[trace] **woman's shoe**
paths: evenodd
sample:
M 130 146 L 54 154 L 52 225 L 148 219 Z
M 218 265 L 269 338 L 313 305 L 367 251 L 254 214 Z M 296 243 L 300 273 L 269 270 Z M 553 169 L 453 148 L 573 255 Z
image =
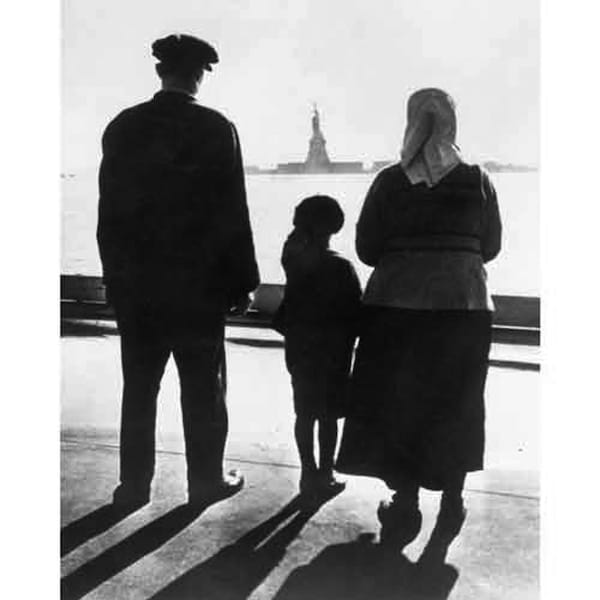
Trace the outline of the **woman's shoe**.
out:
M 378 518 L 381 524 L 380 540 L 380 544 L 387 547 L 398 549 L 402 549 L 416 538 L 420 531 L 422 523 L 422 516 L 421 512 L 417 507 L 399 506 L 396 502 L 382 501 L 379 506 L 377 513 Z
M 461 500 L 454 500 L 448 501 L 443 498 L 440 507 L 434 528 L 432 532 L 429 540 L 418 562 L 422 565 L 443 565 L 450 546 L 452 542 L 458 535 L 461 530 L 466 517 L 466 511 Z
M 438 536 L 452 540 L 459 534 L 466 518 L 467 512 L 461 500 L 457 501 L 448 499 L 442 496 L 440 508 L 434 529 Z

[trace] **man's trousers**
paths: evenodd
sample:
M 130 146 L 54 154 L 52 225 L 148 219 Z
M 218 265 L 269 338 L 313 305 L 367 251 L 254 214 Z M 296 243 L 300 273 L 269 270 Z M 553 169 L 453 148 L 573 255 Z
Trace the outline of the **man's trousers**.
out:
M 127 301 L 114 302 L 121 339 L 121 352 L 123 379 L 120 449 L 120 478 L 122 484 L 141 490 L 149 489 L 154 472 L 155 462 L 155 438 L 157 397 L 166 364 L 172 353 L 179 374 L 189 493 L 221 480 L 223 457 L 228 428 L 226 401 L 226 367 L 224 345 L 224 314 L 217 312 L 207 312 L 163 304 L 155 307 L 148 303 Z

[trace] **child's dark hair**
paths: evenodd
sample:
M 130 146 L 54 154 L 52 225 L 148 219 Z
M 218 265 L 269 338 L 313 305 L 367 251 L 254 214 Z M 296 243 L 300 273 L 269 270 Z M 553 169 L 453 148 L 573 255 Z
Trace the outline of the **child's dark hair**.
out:
M 325 195 L 314 195 L 304 199 L 297 205 L 294 215 L 293 223 L 296 228 L 311 234 L 319 234 L 332 235 L 339 232 L 343 226 L 344 222 L 344 214 L 338 202 L 332 197 Z

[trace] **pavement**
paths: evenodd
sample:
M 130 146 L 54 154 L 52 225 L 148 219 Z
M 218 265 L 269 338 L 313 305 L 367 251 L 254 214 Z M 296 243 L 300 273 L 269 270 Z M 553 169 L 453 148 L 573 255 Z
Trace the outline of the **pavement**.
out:
M 400 553 L 384 553 L 378 543 L 377 503 L 389 493 L 379 480 L 346 476 L 347 490 L 319 506 L 306 508 L 297 499 L 299 465 L 293 439 L 293 405 L 280 336 L 269 330 L 227 327 L 228 397 L 230 424 L 225 466 L 242 470 L 247 482 L 240 494 L 196 511 L 186 506 L 185 467 L 176 371 L 170 360 L 161 387 L 157 428 L 157 467 L 150 504 L 128 514 L 118 514 L 108 505 L 118 480 L 118 436 L 121 381 L 118 338 L 109 324 L 73 323 L 63 328 L 62 347 L 61 426 L 61 594 L 63 599 L 85 598 L 115 600 L 270 599 L 285 600 L 374 599 L 484 599 L 521 600 L 539 598 L 539 348 L 494 345 L 486 395 L 486 470 L 468 475 L 465 494 L 468 516 L 461 533 L 445 552 L 427 561 L 422 556 L 431 556 L 429 540 L 437 513 L 439 494 L 423 490 L 420 495 L 423 523 L 420 535 Z

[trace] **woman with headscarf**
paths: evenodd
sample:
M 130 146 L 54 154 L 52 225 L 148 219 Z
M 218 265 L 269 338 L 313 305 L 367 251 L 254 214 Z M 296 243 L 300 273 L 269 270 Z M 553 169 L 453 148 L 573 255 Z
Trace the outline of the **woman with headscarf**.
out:
M 500 250 L 501 226 L 495 190 L 487 174 L 480 167 L 464 163 L 456 143 L 456 107 L 449 95 L 438 89 L 420 89 L 408 101 L 407 124 L 400 162 L 378 173 L 365 200 L 357 225 L 356 250 L 361 261 L 374 267 L 363 297 L 365 316 L 353 372 L 353 409 L 346 421 L 337 467 L 340 472 L 381 478 L 394 493 L 390 501 L 380 503 L 381 543 L 402 547 L 417 537 L 422 521 L 418 503 L 419 487 L 443 491 L 436 528 L 453 537 L 460 531 L 466 515 L 462 495 L 466 473 L 483 469 L 484 431 L 484 393 L 491 336 L 491 299 L 487 291 L 485 263 L 496 257 Z

